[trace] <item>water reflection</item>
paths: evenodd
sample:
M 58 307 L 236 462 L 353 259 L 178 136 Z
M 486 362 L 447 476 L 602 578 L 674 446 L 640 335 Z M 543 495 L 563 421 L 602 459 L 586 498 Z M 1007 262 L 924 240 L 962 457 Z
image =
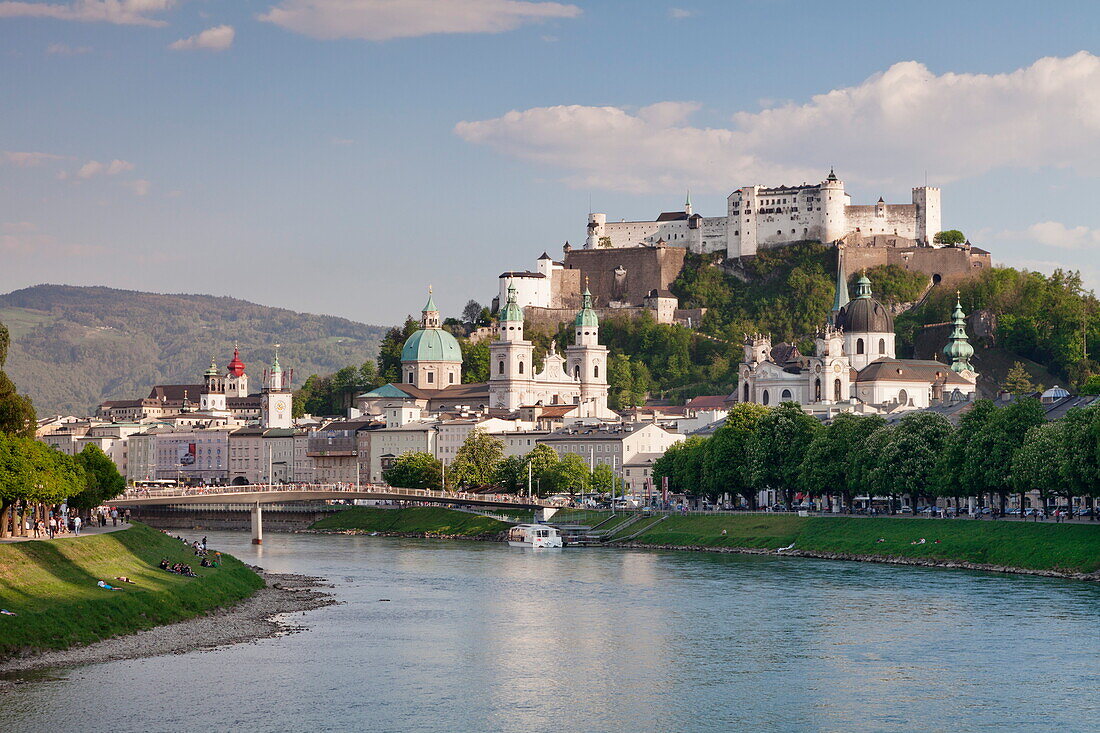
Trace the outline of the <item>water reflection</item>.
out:
M 269 534 L 262 547 L 250 546 L 247 534 L 211 533 L 211 543 L 273 570 L 319 574 L 331 579 L 343 604 L 308 614 L 305 633 L 197 654 L 115 663 L 70 671 L 64 680 L 23 687 L 4 698 L 4 720 L 16 731 L 71 725 L 87 730 L 355 730 L 508 731 L 915 730 L 1089 729 L 1095 727 L 1100 589 L 1092 585 L 1033 578 L 772 557 L 599 550 L 532 551 L 495 544 Z M 110 710 L 109 717 L 86 716 L 84 710 Z

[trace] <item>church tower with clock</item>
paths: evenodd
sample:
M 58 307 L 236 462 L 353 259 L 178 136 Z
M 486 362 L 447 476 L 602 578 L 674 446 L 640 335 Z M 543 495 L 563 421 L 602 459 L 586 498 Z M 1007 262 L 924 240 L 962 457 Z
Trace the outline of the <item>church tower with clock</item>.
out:
M 292 419 L 292 391 L 290 387 L 292 380 L 292 371 L 284 371 L 279 363 L 278 352 L 279 345 L 276 345 L 274 362 L 269 370 L 265 370 L 264 379 L 264 384 L 261 396 L 261 416 L 263 428 L 291 428 L 293 424 Z

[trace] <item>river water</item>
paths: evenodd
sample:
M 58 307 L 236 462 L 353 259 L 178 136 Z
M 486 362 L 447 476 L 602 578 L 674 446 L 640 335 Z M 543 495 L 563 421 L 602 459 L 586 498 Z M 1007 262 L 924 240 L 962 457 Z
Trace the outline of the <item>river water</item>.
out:
M 792 558 L 602 549 L 526 550 L 499 544 L 268 533 L 263 548 L 251 547 L 247 533 L 210 533 L 210 545 L 274 571 L 319 575 L 331 580 L 341 604 L 293 616 L 304 632 L 210 651 L 105 664 L 60 671 L 56 680 L 20 686 L 0 698 L 0 730 L 171 731 L 586 731 L 1100 731 L 1100 585 L 1029 577 Z

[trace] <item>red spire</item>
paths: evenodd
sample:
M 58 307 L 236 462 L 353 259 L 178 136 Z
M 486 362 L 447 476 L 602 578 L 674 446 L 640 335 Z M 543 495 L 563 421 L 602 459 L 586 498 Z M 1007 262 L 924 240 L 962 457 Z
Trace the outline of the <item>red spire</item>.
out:
M 231 361 L 227 366 L 228 370 L 230 376 L 239 377 L 243 375 L 245 370 L 245 364 L 239 359 L 239 349 L 235 347 L 233 357 Z

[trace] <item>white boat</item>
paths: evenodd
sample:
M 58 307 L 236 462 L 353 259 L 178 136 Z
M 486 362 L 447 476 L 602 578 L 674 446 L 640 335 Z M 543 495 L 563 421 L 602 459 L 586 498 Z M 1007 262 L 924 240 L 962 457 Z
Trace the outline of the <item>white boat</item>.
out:
M 522 524 L 512 527 L 508 534 L 508 545 L 515 547 L 552 548 L 563 548 L 563 541 L 557 529 L 546 525 L 534 524 Z

